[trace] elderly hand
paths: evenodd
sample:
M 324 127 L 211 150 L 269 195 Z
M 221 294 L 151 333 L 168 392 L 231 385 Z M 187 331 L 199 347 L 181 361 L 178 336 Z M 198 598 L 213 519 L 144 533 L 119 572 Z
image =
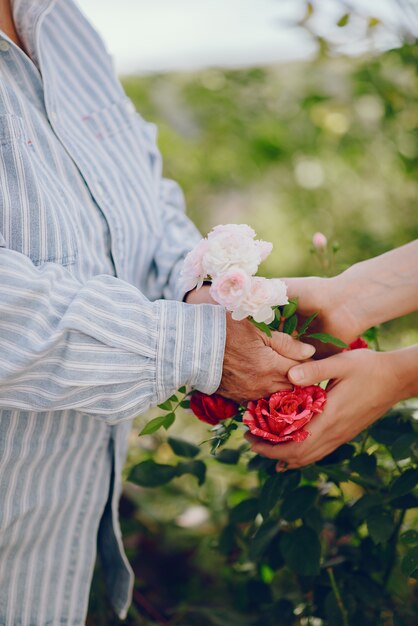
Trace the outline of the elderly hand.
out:
M 418 345 L 411 348 L 384 353 L 363 349 L 342 353 L 323 360 L 309 362 L 289 369 L 289 378 L 293 383 L 304 386 L 317 383 L 324 380 L 332 379 L 327 389 L 328 394 L 327 403 L 323 412 L 315 417 L 305 428 L 311 435 L 302 443 L 295 442 L 273 445 L 263 442 L 249 434 L 245 436 L 250 443 L 253 451 L 266 457 L 278 460 L 277 471 L 282 470 L 284 466 L 290 469 L 301 467 L 320 460 L 344 443 L 350 440 L 380 417 L 398 401 L 414 395 L 418 392 Z
M 289 369 L 304 360 L 312 356 L 315 351 L 314 347 L 303 343 L 283 333 L 277 332 L 272 332 L 272 338 L 266 335 L 247 320 L 236 322 L 227 313 L 227 325 L 226 342 L 221 383 L 217 393 L 241 403 L 268 395 L 278 390 L 293 388 L 286 376 Z M 191 304 L 214 303 L 209 292 L 209 286 L 204 286 L 200 289 L 191 291 L 186 297 L 186 301 Z
M 270 338 L 247 320 L 236 322 L 227 313 L 227 324 L 226 343 L 222 379 L 218 392 L 224 396 L 243 403 L 256 398 L 267 396 L 276 391 L 292 388 L 287 377 L 288 371 L 300 361 L 311 357 L 314 352 L 314 348 L 295 339 L 289 335 L 279 332 L 273 332 Z

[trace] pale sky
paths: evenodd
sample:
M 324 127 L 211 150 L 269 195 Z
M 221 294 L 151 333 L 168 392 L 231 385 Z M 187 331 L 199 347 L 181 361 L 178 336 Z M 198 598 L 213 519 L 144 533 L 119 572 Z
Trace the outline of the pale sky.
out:
M 304 30 L 292 28 L 289 24 L 304 13 L 304 3 L 299 0 L 78 0 L 79 4 L 103 37 L 115 61 L 117 71 L 123 74 L 178 69 L 191 69 L 215 65 L 226 66 L 239 66 L 263 64 L 307 57 L 315 50 L 314 45 Z M 317 27 L 327 34 L 331 28 L 348 52 L 360 51 L 366 46 L 359 23 L 354 20 L 346 29 L 335 29 L 333 25 L 343 13 L 340 0 L 320 0 L 321 13 L 317 18 Z M 394 3 L 388 0 L 352 0 L 351 4 L 370 15 L 392 20 Z M 376 38 L 375 45 L 379 48 L 391 47 L 396 41 L 382 34 Z

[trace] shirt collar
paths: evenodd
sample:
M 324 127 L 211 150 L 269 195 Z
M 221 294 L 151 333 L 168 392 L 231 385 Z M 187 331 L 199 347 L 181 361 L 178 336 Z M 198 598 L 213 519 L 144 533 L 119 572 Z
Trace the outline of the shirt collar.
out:
M 37 44 L 36 37 L 39 25 L 43 16 L 50 11 L 57 0 L 11 0 L 14 22 L 21 41 L 32 58 L 37 58 Z

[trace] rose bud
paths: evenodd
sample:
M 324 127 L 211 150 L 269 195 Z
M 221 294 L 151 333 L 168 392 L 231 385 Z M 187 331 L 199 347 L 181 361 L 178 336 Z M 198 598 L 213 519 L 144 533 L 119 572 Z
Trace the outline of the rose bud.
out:
M 190 408 L 196 416 L 202 421 L 211 425 L 216 425 L 221 421 L 225 419 L 230 418 L 238 414 L 239 405 L 237 403 L 218 394 L 208 395 L 198 391 L 194 391 L 190 399 Z
M 368 343 L 361 337 L 359 337 L 349 344 L 349 348 L 345 348 L 342 352 L 358 349 L 365 349 L 369 348 L 369 347 Z
M 320 250 L 322 250 L 326 248 L 327 244 L 327 240 L 326 236 L 322 233 L 321 232 L 317 232 L 313 235 L 312 239 L 312 243 L 315 249 Z
M 326 401 L 326 392 L 321 387 L 313 385 L 305 387 L 294 387 L 293 391 L 284 390 L 272 394 L 269 399 L 261 399 L 255 402 L 250 401 L 243 416 L 243 421 L 249 428 L 251 434 L 274 443 L 289 441 L 303 441 L 309 436 L 308 431 L 304 430 L 304 426 L 311 420 L 313 416 L 322 412 Z

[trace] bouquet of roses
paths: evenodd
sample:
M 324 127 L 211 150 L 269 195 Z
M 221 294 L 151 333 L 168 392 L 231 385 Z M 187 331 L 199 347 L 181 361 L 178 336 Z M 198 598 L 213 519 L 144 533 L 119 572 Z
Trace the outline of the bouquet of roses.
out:
M 268 257 L 273 247 L 271 243 L 256 239 L 256 234 L 250 226 L 243 224 L 218 225 L 186 256 L 181 275 L 182 286 L 185 292 L 200 288 L 204 284 L 210 284 L 210 294 L 213 300 L 230 312 L 233 320 L 247 319 L 268 335 L 277 330 L 299 337 L 310 337 L 327 343 L 331 342 L 343 347 L 348 347 L 337 338 L 321 333 L 306 334 L 316 314 L 307 319 L 298 330 L 297 300 L 288 300 L 285 281 L 256 276 L 260 263 Z M 209 396 L 197 391 L 189 392 L 184 388 L 179 390 L 182 395 L 180 402 L 176 394 L 159 407 L 167 411 L 166 415 L 156 418 L 147 424 L 140 434 L 149 434 L 162 426 L 167 428 L 173 423 L 177 406 L 191 409 L 198 418 L 212 426 L 212 454 L 227 441 L 232 432 L 244 424 L 252 434 L 274 444 L 289 441 L 303 441 L 309 434 L 305 427 L 312 418 L 323 410 L 326 400 L 326 391 L 319 386 L 308 386 L 275 392 L 268 398 L 254 399 L 244 407 L 218 394 Z

